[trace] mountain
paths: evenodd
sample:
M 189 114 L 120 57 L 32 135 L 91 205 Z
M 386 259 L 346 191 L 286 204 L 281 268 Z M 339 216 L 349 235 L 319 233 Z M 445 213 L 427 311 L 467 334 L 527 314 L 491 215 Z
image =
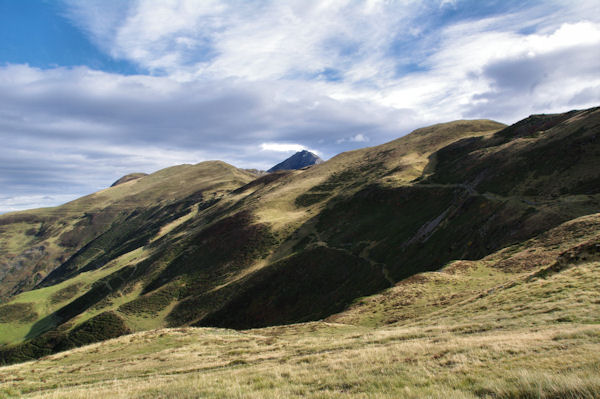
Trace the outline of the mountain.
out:
M 317 164 L 323 163 L 323 160 L 319 157 L 313 153 L 305 150 L 301 150 L 303 151 L 298 152 L 285 160 L 269 169 L 268 172 L 271 172 L 283 170 L 296 170 L 300 169 Z
M 477 261 L 453 261 L 437 271 L 417 274 L 376 295 L 361 298 L 346 310 L 321 321 L 238 331 L 222 329 L 189 327 L 143 331 L 25 363 L 0 368 L 0 395 L 7 398 L 38 397 L 68 398 L 215 397 L 295 398 L 316 397 L 363 398 L 372 394 L 379 398 L 596 398 L 600 390 L 600 379 L 597 372 L 600 343 L 600 212 L 566 222 L 532 239 L 503 249 Z
M 457 121 L 419 129 L 390 143 L 345 153 L 307 169 L 278 171 L 260 176 L 218 161 L 172 167 L 101 191 L 59 207 L 0 215 L 0 293 L 5 301 L 0 307 L 0 361 L 7 363 L 24 360 L 130 333 L 168 327 L 260 328 L 325 319 L 375 327 L 409 319 L 423 328 L 428 313 L 435 324 L 452 307 L 454 326 L 466 323 L 473 296 L 490 297 L 489 291 L 516 281 L 532 289 L 526 275 L 538 273 L 555 275 L 556 264 L 595 259 L 594 215 L 600 211 L 600 173 L 599 108 L 553 115 L 534 115 L 509 127 L 489 120 Z M 569 317 L 584 321 L 577 308 L 569 307 Z M 524 304 L 526 295 L 521 291 L 516 297 Z M 574 275 L 575 282 L 569 290 L 583 283 Z M 432 282 L 423 286 L 412 283 L 421 281 Z M 494 305 L 486 299 L 481 306 Z

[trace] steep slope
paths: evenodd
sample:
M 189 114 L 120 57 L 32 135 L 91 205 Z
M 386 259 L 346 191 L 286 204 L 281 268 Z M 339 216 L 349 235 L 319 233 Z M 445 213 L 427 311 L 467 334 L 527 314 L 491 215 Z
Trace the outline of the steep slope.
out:
M 0 216 L 0 299 L 32 288 L 57 267 L 65 262 L 84 247 L 114 227 L 118 229 L 136 212 L 170 206 L 168 218 L 177 219 L 179 212 L 185 212 L 186 204 L 197 203 L 199 196 L 208 201 L 218 200 L 226 193 L 252 180 L 254 175 L 221 162 L 206 162 L 196 165 L 182 165 L 166 169 L 136 180 L 126 182 L 79 199 L 58 207 L 11 213 Z M 155 223 L 158 227 L 161 222 L 156 219 Z
M 137 333 L 44 358 L 37 361 L 0 368 L 0 395 L 7 397 L 90 398 L 198 397 L 215 398 L 242 396 L 252 398 L 348 397 L 409 398 L 596 398 L 600 392 L 598 368 L 600 345 L 600 213 L 569 221 L 518 246 L 509 247 L 476 262 L 451 262 L 439 272 L 418 274 L 377 295 L 360 299 L 347 311 L 323 321 L 242 331 L 207 328 L 176 328 Z
M 599 291 L 595 291 L 599 281 L 585 280 L 600 272 L 600 214 L 592 214 L 566 222 L 529 240 L 505 248 L 476 261 L 454 260 L 438 271 L 417 274 L 376 295 L 362 299 L 343 312 L 330 317 L 327 321 L 349 324 L 368 326 L 403 325 L 426 327 L 431 326 L 431 320 L 444 324 L 449 321 L 469 324 L 470 328 L 477 325 L 482 329 L 500 329 L 517 328 L 526 320 L 529 326 L 550 324 L 554 322 L 563 323 L 576 320 L 585 324 L 595 323 L 600 313 Z M 578 281 L 575 285 L 566 286 L 568 280 Z
M 272 172 L 284 170 L 295 170 L 300 169 L 317 164 L 324 162 L 322 159 L 313 153 L 305 150 L 303 150 L 296 153 L 290 157 L 274 166 L 267 171 Z
M 573 111 L 568 113 L 555 115 L 536 115 L 519 122 L 487 140 L 480 138 L 472 138 L 459 141 L 436 153 L 432 160 L 435 170 L 424 182 L 450 184 L 468 182 L 477 190 L 504 196 L 556 197 L 567 194 L 576 195 L 596 194 L 600 183 L 598 172 L 598 160 L 600 156 L 599 131 L 600 120 L 599 116 L 600 108 L 595 108 L 584 111 Z
M 103 210 L 114 202 L 100 199 L 110 195 L 115 203 L 142 206 L 113 221 L 99 235 L 78 244 L 67 259 L 47 273 L 35 289 L 12 297 L 0 312 L 25 315 L 0 322 L 5 344 L 26 343 L 3 351 L 4 361 L 20 360 L 107 338 L 106 332 L 113 335 L 168 326 L 212 326 L 244 328 L 322 319 L 343 310 L 357 298 L 375 293 L 419 272 L 438 270 L 453 259 L 478 260 L 508 246 L 520 243 L 567 221 L 600 211 L 600 194 L 595 186 L 581 194 L 579 182 L 593 182 L 598 176 L 598 143 L 599 109 L 550 116 L 534 116 L 509 128 L 492 121 L 457 121 L 418 130 L 402 138 L 380 146 L 344 153 L 305 170 L 279 171 L 252 180 L 251 174 L 222 164 L 210 163 L 219 171 L 227 170 L 226 177 L 216 179 L 212 169 L 205 180 L 183 179 L 190 167 L 171 168 L 81 199 L 81 206 Z M 581 148 L 573 164 L 556 175 L 551 191 L 500 190 L 502 175 L 513 187 L 525 187 L 547 178 L 540 153 L 555 157 L 552 147 Z M 530 159 L 530 174 L 507 175 L 521 158 Z M 202 185 L 200 196 L 192 187 Z M 90 231 L 83 227 L 77 237 Z
M 452 259 L 478 259 L 506 246 L 523 241 L 575 217 L 600 210 L 598 189 L 583 196 L 569 187 L 575 177 L 598 176 L 600 170 L 588 166 L 598 162 L 597 147 L 590 146 L 577 162 L 585 166 L 573 165 L 579 171 L 570 179 L 562 179 L 561 196 L 554 196 L 542 191 L 529 196 L 506 196 L 478 190 L 477 182 L 459 174 L 477 166 L 478 157 L 458 168 L 456 181 L 431 183 L 426 177 L 444 170 L 444 165 L 436 164 L 437 154 L 471 141 L 498 142 L 499 147 L 506 144 L 497 138 L 511 135 L 512 127 L 493 135 L 491 131 L 492 122 L 483 121 L 471 122 L 460 121 L 418 130 L 405 137 L 385 145 L 344 154 L 299 174 L 291 174 L 278 180 L 274 184 L 254 193 L 251 197 L 258 197 L 256 214 L 276 231 L 286 232 L 288 239 L 270 258 L 292 261 L 299 256 L 287 254 L 326 248 L 369 263 L 375 272 L 360 279 L 363 284 L 376 283 L 382 274 L 391 284 L 421 271 L 436 270 Z M 277 295 L 278 289 L 260 284 L 249 293 L 240 293 L 221 310 L 199 321 L 198 325 L 215 325 L 238 328 L 265 325 L 253 309 L 261 307 L 251 298 L 269 297 L 268 303 L 281 301 L 280 307 L 271 313 L 278 313 L 287 308 L 287 296 Z M 567 114 L 557 125 L 540 125 L 548 130 L 538 137 L 539 145 L 549 138 L 562 137 L 568 142 L 578 140 L 577 132 L 586 131 L 597 135 L 600 112 L 592 110 Z M 453 155 L 455 159 L 470 159 L 470 148 Z M 508 151 L 502 155 L 507 161 L 514 160 L 518 154 Z M 339 256 L 338 261 L 327 259 L 326 265 L 348 262 Z M 517 149 L 522 136 L 516 136 L 511 141 Z M 531 171 L 540 166 L 532 163 Z M 296 277 L 286 284 L 295 284 Z M 516 174 L 514 182 L 521 183 Z

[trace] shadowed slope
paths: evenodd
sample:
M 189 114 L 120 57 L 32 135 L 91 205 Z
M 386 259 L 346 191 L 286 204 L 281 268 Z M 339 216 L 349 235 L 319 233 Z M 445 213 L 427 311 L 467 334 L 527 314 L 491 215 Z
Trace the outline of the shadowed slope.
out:
M 418 274 L 375 296 L 362 298 L 347 311 L 331 317 L 328 322 L 316 322 L 241 331 L 207 328 L 184 328 L 156 330 L 138 333 L 46 357 L 37 361 L 0 368 L 0 394 L 7 397 L 90 398 L 198 397 L 215 398 L 238 396 L 253 398 L 349 397 L 410 398 L 596 398 L 600 392 L 598 365 L 600 345 L 600 255 L 596 250 L 593 258 L 582 245 L 591 241 L 598 245 L 600 213 L 567 222 L 519 246 L 504 249 L 476 262 L 451 262 L 439 272 Z M 73 332 L 74 337 L 85 335 L 86 327 Z
M 582 194 L 577 187 L 597 178 L 598 170 L 590 167 L 599 159 L 593 139 L 598 132 L 597 109 L 549 117 L 535 117 L 508 128 L 493 121 L 458 121 L 422 129 L 387 144 L 341 154 L 328 161 L 304 170 L 280 172 L 252 180 L 253 175 L 219 162 L 205 163 L 201 171 L 194 166 L 173 167 L 81 199 L 82 203 L 143 204 L 110 220 L 110 224 L 84 243 L 39 285 L 45 287 L 16 296 L 9 304 L 28 303 L 35 315 L 25 320 L 0 325 L 12 334 L 5 342 L 18 342 L 26 337 L 33 338 L 25 346 L 36 342 L 57 343 L 47 337 L 61 335 L 60 342 L 72 342 L 70 332 L 99 316 L 110 314 L 118 317 L 129 330 L 136 331 L 168 326 L 201 325 L 243 328 L 321 319 L 348 306 L 358 297 L 373 294 L 419 272 L 438 270 L 452 260 L 479 260 L 505 247 L 517 245 L 566 221 L 600 211 L 600 195 L 595 187 Z M 581 149 L 569 168 L 560 169 L 551 190 L 528 193 L 519 189 L 505 191 L 501 186 L 524 187 L 545 180 L 543 161 L 532 162 L 531 174 L 507 175 L 522 158 L 535 160 L 540 155 L 555 156 L 554 147 Z M 92 233 L 83 225 L 76 237 Z M 56 292 L 76 292 L 72 297 Z M 49 302 L 56 293 L 59 302 Z M 50 350 L 63 347 L 50 345 Z

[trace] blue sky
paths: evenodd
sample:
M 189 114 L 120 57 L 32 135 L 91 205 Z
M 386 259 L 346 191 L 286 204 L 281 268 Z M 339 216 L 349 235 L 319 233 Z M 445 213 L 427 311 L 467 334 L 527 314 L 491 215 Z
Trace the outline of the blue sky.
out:
M 384 143 L 425 125 L 459 119 L 489 118 L 510 124 L 533 113 L 559 112 L 600 105 L 600 7 L 598 1 L 499 1 L 449 0 L 413 1 L 289 0 L 283 1 L 201 0 L 0 0 L 0 170 L 0 212 L 55 205 L 108 186 L 122 175 L 133 172 L 151 172 L 170 165 L 220 159 L 240 167 L 266 169 L 300 149 L 310 149 L 327 158 L 345 150 Z
M 66 17 L 66 10 L 63 3 L 55 1 L 25 0 L 0 0 L 0 16 L 2 23 L 0 27 L 0 36 L 2 40 L 0 50 L 0 60 L 5 64 L 26 64 L 38 68 L 70 67 L 84 65 L 90 68 L 121 74 L 134 74 L 143 72 L 140 68 L 124 59 L 116 59 L 102 51 L 89 40 L 87 36 Z

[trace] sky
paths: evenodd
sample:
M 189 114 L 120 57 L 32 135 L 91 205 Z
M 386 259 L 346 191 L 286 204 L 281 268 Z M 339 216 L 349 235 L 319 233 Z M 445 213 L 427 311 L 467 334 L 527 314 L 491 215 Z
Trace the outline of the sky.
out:
M 535 113 L 563 112 L 600 105 L 600 4 L 597 0 L 539 1 L 513 0 L 364 0 L 220 0 L 0 0 L 0 213 L 59 204 L 107 187 L 124 174 L 135 172 L 150 173 L 168 166 L 218 159 L 243 168 L 267 169 L 299 150 L 308 149 L 326 159 L 340 152 L 387 142 L 423 126 L 460 119 L 491 119 L 510 124 Z

